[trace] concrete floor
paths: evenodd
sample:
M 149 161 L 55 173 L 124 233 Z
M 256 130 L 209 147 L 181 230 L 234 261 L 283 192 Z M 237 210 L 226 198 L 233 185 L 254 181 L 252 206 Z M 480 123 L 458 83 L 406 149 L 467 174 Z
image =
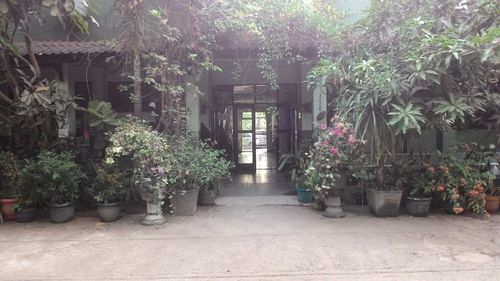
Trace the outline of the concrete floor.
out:
M 327 219 L 309 206 L 300 206 L 294 196 L 228 196 L 219 198 L 215 207 L 200 207 L 194 217 L 170 217 L 165 225 L 157 227 L 140 226 L 141 215 L 129 215 L 114 223 L 100 223 L 95 216 L 79 216 L 73 222 L 57 225 L 43 220 L 27 224 L 7 223 L 0 226 L 0 280 L 500 280 L 500 216 L 493 216 L 488 220 L 459 216 L 435 214 L 427 218 L 414 218 L 403 215 L 399 217 L 383 219 L 373 217 L 360 208 L 354 208 L 344 219 Z

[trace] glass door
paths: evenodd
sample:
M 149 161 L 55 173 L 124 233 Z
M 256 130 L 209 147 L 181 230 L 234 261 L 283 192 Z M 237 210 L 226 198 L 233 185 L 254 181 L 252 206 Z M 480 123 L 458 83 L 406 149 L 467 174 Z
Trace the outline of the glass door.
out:
M 235 106 L 234 114 L 235 126 L 234 131 L 235 135 L 234 140 L 234 146 L 237 150 L 237 154 L 235 158 L 236 162 L 236 168 L 247 170 L 256 170 L 256 160 L 255 125 L 255 111 L 253 106 Z

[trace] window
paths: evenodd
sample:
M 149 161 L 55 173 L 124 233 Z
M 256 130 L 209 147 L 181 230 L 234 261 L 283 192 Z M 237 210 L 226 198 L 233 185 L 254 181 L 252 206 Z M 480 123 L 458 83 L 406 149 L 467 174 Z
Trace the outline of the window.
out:
M 79 107 L 87 108 L 92 95 L 92 83 L 85 81 L 74 82 L 74 95 L 79 98 L 75 101 Z M 84 112 L 77 110 L 75 113 L 75 133 L 76 137 L 81 137 L 85 139 L 89 139 L 88 128 L 88 121 Z
M 126 113 L 133 112 L 134 110 L 133 104 L 130 98 L 130 94 L 133 90 L 131 82 L 108 82 L 108 99 L 112 106 L 114 111 L 122 113 Z
M 108 99 L 111 103 L 114 111 L 122 113 L 130 113 L 134 111 L 134 105 L 130 97 L 133 92 L 133 86 L 131 82 L 108 82 Z M 150 112 L 154 111 L 159 112 L 160 100 L 161 97 L 159 92 L 152 86 L 148 84 L 143 83 L 141 86 L 142 104 L 142 112 Z

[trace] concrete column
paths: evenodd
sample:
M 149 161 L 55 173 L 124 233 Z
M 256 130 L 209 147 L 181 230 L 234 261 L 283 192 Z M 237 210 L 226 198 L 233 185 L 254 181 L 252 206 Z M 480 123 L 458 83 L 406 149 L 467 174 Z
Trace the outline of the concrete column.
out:
M 71 82 L 71 78 L 70 73 L 71 69 L 71 65 L 67 63 L 62 64 L 62 77 L 57 78 L 57 86 L 56 90 L 62 94 L 67 94 L 72 97 L 74 96 L 73 90 L 73 86 Z M 70 133 L 74 135 L 75 129 L 75 111 L 72 107 L 68 113 L 64 121 L 58 123 L 58 137 L 63 138 L 68 137 Z
M 327 101 L 326 88 L 324 87 L 318 87 L 313 90 L 313 125 L 314 127 L 326 125 L 327 123 Z
M 200 92 L 197 85 L 195 83 L 194 79 L 189 79 L 185 86 L 186 94 L 187 119 L 187 129 L 195 133 L 199 135 L 201 118 L 200 117 Z

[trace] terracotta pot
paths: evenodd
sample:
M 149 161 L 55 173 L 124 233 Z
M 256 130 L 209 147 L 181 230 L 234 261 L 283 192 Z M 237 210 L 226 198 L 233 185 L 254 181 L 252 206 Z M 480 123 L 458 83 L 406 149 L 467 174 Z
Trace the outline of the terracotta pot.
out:
M 500 203 L 500 197 L 498 196 L 485 195 L 485 210 L 489 213 L 493 213 L 499 209 Z
M 1 211 L 3 215 L 4 219 L 9 220 L 13 220 L 16 218 L 16 214 L 14 210 L 14 207 L 16 203 L 16 199 L 12 199 L 6 198 L 0 200 L 1 207 Z

